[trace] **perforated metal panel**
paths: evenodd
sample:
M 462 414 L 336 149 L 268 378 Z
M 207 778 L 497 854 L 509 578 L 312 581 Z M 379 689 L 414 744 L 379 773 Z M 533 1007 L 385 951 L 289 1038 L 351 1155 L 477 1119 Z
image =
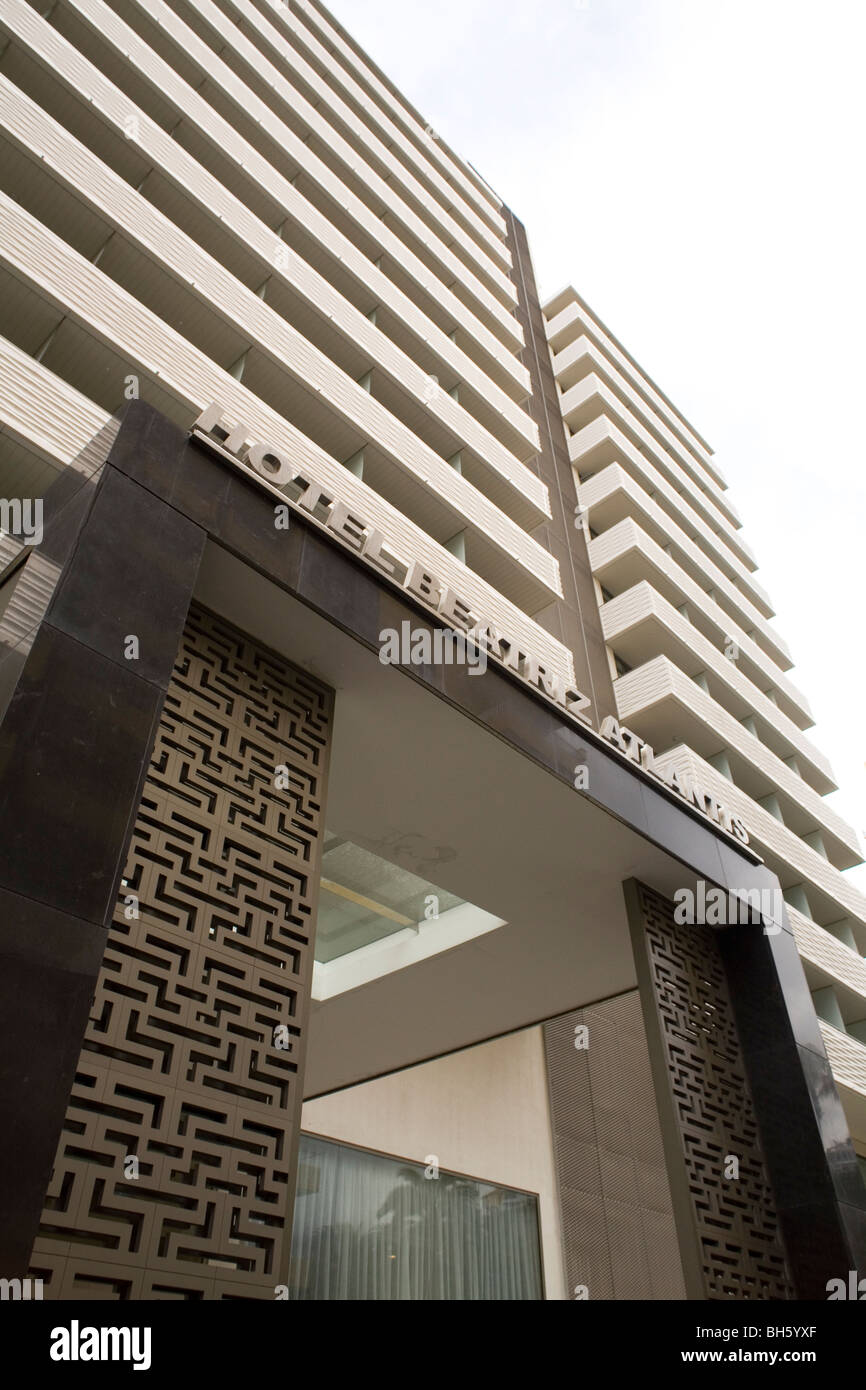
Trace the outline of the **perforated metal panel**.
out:
M 591 1300 L 682 1299 L 685 1292 L 639 996 L 638 991 L 571 1013 L 545 1025 L 544 1033 L 567 1283 L 572 1297 L 579 1286 L 586 1289 Z M 576 1048 L 576 1028 L 587 1028 L 587 1048 Z
M 327 688 L 200 608 L 191 610 L 166 699 L 32 1262 L 50 1297 L 137 1298 L 273 1297 L 287 1267 L 303 1056 L 333 699 Z M 278 767 L 287 768 L 287 788 L 275 785 Z
M 795 1295 L 780 1239 L 776 1206 L 764 1162 L 752 1098 L 745 1071 L 728 987 L 714 931 L 710 928 L 676 923 L 672 903 L 649 889 L 638 885 L 637 892 L 660 1031 L 660 1042 L 666 1063 L 702 1267 L 706 1298 L 789 1299 Z

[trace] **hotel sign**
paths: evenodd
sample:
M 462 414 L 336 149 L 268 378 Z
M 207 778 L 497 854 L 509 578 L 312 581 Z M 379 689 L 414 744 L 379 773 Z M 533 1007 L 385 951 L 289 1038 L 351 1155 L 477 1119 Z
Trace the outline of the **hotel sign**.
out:
M 401 546 L 357 513 L 330 487 L 315 478 L 305 464 L 297 465 L 279 445 L 254 439 L 254 432 L 242 422 L 227 423 L 223 407 L 214 402 L 204 410 L 193 426 L 193 435 L 228 459 L 272 493 L 278 505 L 296 510 L 393 583 L 470 642 L 582 726 L 592 728 L 590 699 L 532 653 L 523 650 L 518 639 L 476 612 L 464 598 L 419 561 L 400 554 Z M 672 791 L 743 844 L 749 844 L 745 824 L 708 793 L 670 769 L 658 766 L 651 746 L 612 717 L 605 717 L 597 733 L 626 759 Z

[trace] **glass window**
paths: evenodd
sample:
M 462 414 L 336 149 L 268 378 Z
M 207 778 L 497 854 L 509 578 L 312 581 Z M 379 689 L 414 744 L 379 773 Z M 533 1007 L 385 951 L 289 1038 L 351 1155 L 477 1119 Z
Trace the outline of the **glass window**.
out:
M 323 853 L 315 944 L 315 959 L 324 964 L 410 927 L 414 930 L 435 911 L 434 920 L 441 921 L 451 909 L 462 905 L 462 899 L 326 829 Z M 411 836 L 397 837 L 393 849 L 399 855 L 402 840 L 411 849 Z
M 516 1300 L 543 1298 L 536 1196 L 445 1172 L 427 1176 L 424 1165 L 386 1157 L 308 1135 L 301 1135 L 290 1274 L 290 1298 L 298 1300 Z

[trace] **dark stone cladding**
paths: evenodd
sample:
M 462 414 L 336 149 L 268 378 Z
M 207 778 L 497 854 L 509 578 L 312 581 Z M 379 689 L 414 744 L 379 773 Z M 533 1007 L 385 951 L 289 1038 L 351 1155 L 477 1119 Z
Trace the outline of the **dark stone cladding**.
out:
M 727 978 L 746 1070 L 758 1118 L 765 1158 L 772 1177 L 780 1227 L 800 1299 L 826 1300 L 828 1279 L 846 1278 L 850 1268 L 866 1274 L 866 1191 L 794 938 L 788 931 L 768 936 L 761 931 L 739 925 L 715 934 Z
M 168 680 L 207 538 L 377 653 L 379 631 L 405 621 L 436 620 L 314 526 L 295 515 L 290 531 L 276 531 L 270 494 L 143 402 L 130 402 L 103 466 L 86 483 L 86 500 L 60 493 L 68 506 L 53 507 L 49 493 L 44 552 L 53 546 L 58 578 L 0 728 L 0 953 L 0 1041 L 5 1046 L 0 1099 L 6 1141 L 0 1149 L 0 1276 L 22 1277 L 38 1222 L 103 948 Z M 576 765 L 587 764 L 593 801 L 724 890 L 778 889 L 778 879 L 669 794 L 626 766 L 595 734 L 583 730 L 513 677 L 491 665 L 479 680 L 456 666 L 405 673 L 572 787 Z M 852 1244 L 865 1225 L 866 1195 L 850 1180 L 846 1151 L 833 1167 L 831 1137 L 817 1122 L 825 1114 L 832 1128 L 841 1112 L 832 1079 L 811 1064 L 825 1062 L 805 981 L 787 966 L 779 943 L 767 955 L 763 937 L 762 971 L 742 970 L 737 985 L 747 1063 L 763 1066 L 761 1038 L 748 1023 L 771 990 L 780 1010 L 772 1075 L 802 1097 L 797 1122 L 811 1128 L 812 1157 L 826 1180 L 814 1190 L 823 1223 L 836 1231 L 844 1221 Z M 805 1207 L 788 1197 L 785 1181 L 803 1137 L 802 1126 L 788 1144 L 767 1142 L 768 1159 L 794 1244 Z M 124 638 L 136 631 L 147 659 L 135 664 L 124 659 Z M 47 1014 L 64 1026 L 44 1027 Z
M 539 429 L 540 453 L 527 463 L 547 487 L 552 513 L 550 521 L 535 529 L 532 534 L 558 561 L 563 597 L 535 616 L 535 620 L 566 646 L 574 655 L 575 684 L 592 702 L 593 721 L 597 728 L 606 715 L 617 715 L 616 703 L 589 558 L 586 529 L 576 524 L 577 492 L 550 354 L 525 228 L 509 209 L 504 209 L 508 243 L 513 259 L 512 275 L 518 294 L 517 317 L 527 341 L 521 359 L 531 375 L 531 395 L 525 407 Z
M 197 575 L 206 532 L 169 503 L 105 461 L 116 441 L 116 426 L 104 432 L 101 460 L 91 448 L 85 468 L 69 468 L 47 492 L 43 544 L 14 572 L 11 582 L 26 583 L 31 566 L 40 578 L 31 631 L 14 643 L 0 622 L 0 718 L 0 1148 L 0 1277 L 23 1277 L 38 1224 L 101 961 L 132 826 L 164 696 Z M 140 660 L 125 659 L 125 639 L 134 633 L 140 642 Z M 145 417 L 133 415 L 126 424 L 127 434 L 136 434 Z

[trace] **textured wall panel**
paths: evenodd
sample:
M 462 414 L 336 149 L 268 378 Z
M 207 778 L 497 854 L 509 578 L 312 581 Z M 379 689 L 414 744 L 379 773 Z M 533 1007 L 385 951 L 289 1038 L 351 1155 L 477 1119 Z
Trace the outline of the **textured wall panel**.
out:
M 49 1297 L 271 1297 L 286 1268 L 333 697 L 325 687 L 198 607 L 191 609 L 165 703 L 33 1258 L 33 1268 L 47 1274 Z M 288 789 L 275 787 L 275 768 L 288 768 Z M 276 1047 L 274 1030 L 284 1024 L 288 1048 Z
M 858 991 L 864 1002 L 864 1015 L 866 1015 L 866 959 L 822 927 L 795 909 L 790 904 L 786 904 L 786 909 L 801 957 L 815 965 L 851 990 Z
M 637 991 L 569 1014 L 543 1026 L 555 1154 L 559 1187 L 566 1280 L 571 1298 L 577 1286 L 586 1286 L 590 1299 L 642 1300 L 683 1299 L 685 1293 L 639 996 Z M 575 1048 L 575 1028 L 588 1028 L 588 1048 Z
M 866 1077 L 864 1073 L 863 1046 L 861 1042 L 848 1034 L 841 1032 L 821 1019 L 819 1024 L 834 1077 L 838 1085 L 847 1087 L 858 1092 L 862 1095 L 866 1095 Z
M 641 885 L 637 893 L 659 1029 L 701 1261 L 705 1297 L 712 1299 L 791 1299 L 794 1293 L 779 1235 L 778 1216 L 766 1169 L 723 964 L 712 928 L 675 923 L 672 903 Z M 729 1155 L 738 1159 L 739 1176 L 725 1177 Z

